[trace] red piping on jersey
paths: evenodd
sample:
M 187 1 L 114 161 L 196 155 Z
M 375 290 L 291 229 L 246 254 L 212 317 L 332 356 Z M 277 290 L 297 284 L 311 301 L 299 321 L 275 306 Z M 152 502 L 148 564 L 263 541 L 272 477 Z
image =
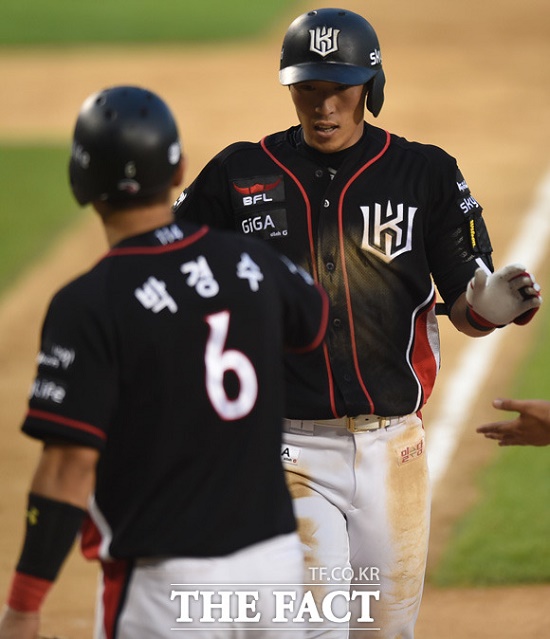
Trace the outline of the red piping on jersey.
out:
M 103 603 L 103 628 L 107 639 L 113 639 L 121 613 L 121 602 L 125 594 L 128 582 L 130 571 L 130 566 L 127 560 L 117 560 L 110 562 L 102 562 L 103 582 L 102 605 Z
M 101 558 L 101 547 L 103 539 L 102 531 L 99 528 L 90 511 L 89 511 L 81 528 L 80 541 L 81 551 L 86 560 L 96 560 Z
M 308 235 L 310 246 L 310 255 L 312 263 L 313 275 L 315 282 L 319 281 L 318 277 L 314 247 L 312 226 L 311 205 L 309 199 L 305 190 L 296 176 L 273 155 L 267 148 L 265 144 L 265 136 L 260 143 L 263 150 L 270 158 L 274 162 L 294 181 L 301 193 L 306 205 L 308 233 Z
M 183 239 L 167 245 L 155 246 L 140 246 L 113 248 L 103 258 L 114 256 L 157 254 L 178 250 L 194 243 L 203 237 L 209 230 L 208 226 L 203 226 L 193 234 Z
M 361 375 L 358 358 L 354 326 L 349 282 L 345 260 L 344 240 L 343 217 L 343 202 L 347 191 L 351 185 L 361 173 L 371 166 L 383 156 L 389 147 L 391 139 L 390 133 L 386 131 L 386 140 L 382 150 L 359 169 L 349 180 L 342 190 L 339 200 L 338 207 L 338 220 L 340 249 L 343 277 L 346 296 L 353 358 L 355 371 L 361 387 L 369 402 L 371 412 L 374 412 L 374 404 Z
M 89 424 L 68 418 L 45 411 L 33 409 L 28 409 L 27 416 L 29 417 L 47 421 L 59 423 L 64 426 L 68 426 L 75 429 L 89 433 L 103 440 L 107 438 L 106 433 L 99 429 Z
M 319 284 L 319 282 L 313 238 L 311 208 L 311 204 L 304 188 L 296 176 L 271 153 L 267 148 L 264 137 L 260 142 L 261 147 L 271 160 L 278 166 L 294 181 L 303 197 L 306 207 L 308 234 L 310 249 L 310 256 L 312 267 L 312 275 L 316 283 Z M 328 348 L 325 341 L 323 345 L 323 350 L 327 374 L 331 407 L 334 416 L 338 417 L 335 400 L 333 376 L 328 353 Z
M 420 386 L 421 394 L 419 406 L 424 405 L 432 393 L 437 373 L 439 353 L 435 353 L 430 342 L 428 321 L 430 313 L 435 308 L 435 294 L 433 294 L 433 298 L 430 305 L 417 314 L 415 313 L 412 338 L 413 339 L 412 348 L 407 354 L 412 368 Z

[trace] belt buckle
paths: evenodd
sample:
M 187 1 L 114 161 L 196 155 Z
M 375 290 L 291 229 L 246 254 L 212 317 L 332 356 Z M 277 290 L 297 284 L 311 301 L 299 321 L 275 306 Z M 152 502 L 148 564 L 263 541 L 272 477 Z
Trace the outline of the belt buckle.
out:
M 376 430 L 380 428 L 384 428 L 386 424 L 389 420 L 385 418 L 381 418 L 375 415 L 366 415 L 361 418 L 365 423 L 359 424 L 356 417 L 346 417 L 346 426 L 347 430 L 353 433 L 360 432 L 366 432 Z

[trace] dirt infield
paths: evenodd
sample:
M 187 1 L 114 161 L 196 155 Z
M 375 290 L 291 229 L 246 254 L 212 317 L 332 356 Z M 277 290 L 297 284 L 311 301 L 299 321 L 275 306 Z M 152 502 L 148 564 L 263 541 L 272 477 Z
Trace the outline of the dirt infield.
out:
M 457 157 L 474 195 L 483 204 L 493 240 L 496 266 L 510 244 L 537 185 L 550 166 L 550 4 L 545 0 L 500 0 L 497 11 L 477 0 L 447 3 L 436 0 L 386 2 L 372 0 L 368 13 L 380 36 L 387 78 L 386 103 L 376 124 L 409 138 L 440 145 Z M 85 49 L 36 53 L 0 51 L 0 139 L 27 140 L 69 140 L 75 114 L 83 99 L 94 90 L 116 83 L 136 83 L 158 91 L 170 103 L 180 120 L 185 149 L 189 157 L 188 182 L 212 154 L 235 139 L 257 139 L 265 133 L 287 127 L 295 118 L 286 90 L 277 84 L 278 47 L 287 20 L 259 42 L 221 47 L 170 47 L 159 49 Z M 0 496 L 0 598 L 5 591 L 19 549 L 24 495 L 40 447 L 17 433 L 33 373 L 40 321 L 52 291 L 91 264 L 106 248 L 99 224 L 90 211 L 84 211 L 80 225 L 63 236 L 46 260 L 24 273 L 0 303 L 0 405 L 3 434 L 0 463 L 3 486 Z M 549 585 L 501 589 L 441 590 L 427 586 L 416 639 L 505 639 L 550 636 Z M 473 426 L 467 430 L 449 470 L 434 497 L 431 562 L 436 562 L 457 514 L 477 497 L 471 477 L 495 452 L 494 446 L 473 433 Z M 75 639 L 91 638 L 96 569 L 74 552 L 44 610 L 44 631 Z M 488 400 L 503 388 L 526 350 L 532 330 L 512 326 L 488 385 L 480 389 L 474 423 L 493 417 Z M 429 442 L 429 423 L 441 397 L 438 392 L 467 340 L 442 322 L 443 363 L 440 381 L 425 415 Z M 364 13 L 364 2 L 351 0 L 343 5 Z M 548 260 L 538 279 L 547 286 Z M 301 2 L 292 15 L 312 7 Z

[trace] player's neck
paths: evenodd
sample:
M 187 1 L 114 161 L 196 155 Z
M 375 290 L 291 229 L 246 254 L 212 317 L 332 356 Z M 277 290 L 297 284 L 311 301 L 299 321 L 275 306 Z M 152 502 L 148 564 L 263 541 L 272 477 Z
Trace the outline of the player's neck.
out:
M 170 223 L 174 220 L 174 217 L 171 206 L 163 203 L 152 206 L 120 210 L 101 218 L 103 223 L 108 243 L 111 248 L 127 238 L 142 234 Z

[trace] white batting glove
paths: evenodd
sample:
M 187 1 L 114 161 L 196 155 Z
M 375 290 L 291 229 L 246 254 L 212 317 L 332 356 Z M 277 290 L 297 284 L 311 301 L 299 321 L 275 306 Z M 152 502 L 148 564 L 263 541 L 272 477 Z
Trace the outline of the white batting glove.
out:
M 542 303 L 541 290 L 531 274 L 527 272 L 523 264 L 511 264 L 489 275 L 485 270 L 478 268 L 467 286 L 466 299 L 468 306 L 468 319 L 473 326 L 482 330 L 490 330 L 494 328 L 504 326 L 512 322 L 523 325 L 530 321 Z

